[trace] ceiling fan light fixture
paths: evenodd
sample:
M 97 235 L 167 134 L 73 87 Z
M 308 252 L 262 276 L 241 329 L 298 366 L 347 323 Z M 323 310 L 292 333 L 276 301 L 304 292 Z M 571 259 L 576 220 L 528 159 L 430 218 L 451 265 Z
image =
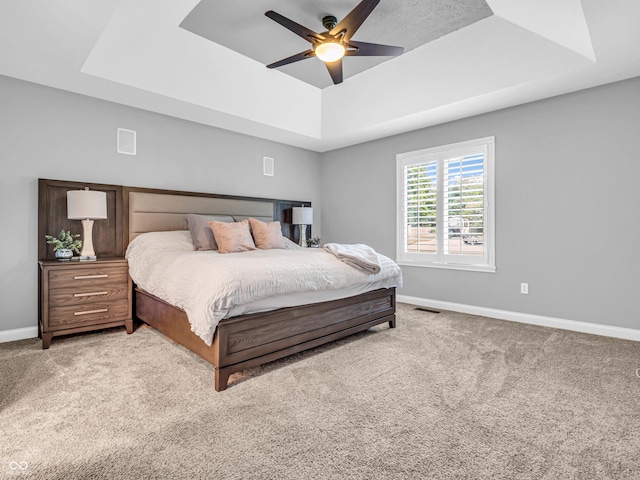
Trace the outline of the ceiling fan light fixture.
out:
M 322 61 L 326 63 L 334 62 L 341 59 L 346 53 L 346 49 L 344 45 L 337 42 L 329 41 L 321 43 L 315 47 L 315 55 Z
M 328 15 L 323 17 L 322 22 L 327 31 L 321 33 L 317 33 L 304 26 L 297 23 L 272 10 L 265 12 L 266 16 L 312 44 L 310 49 L 267 65 L 267 68 L 275 68 L 290 64 L 313 57 L 317 57 L 324 63 L 334 84 L 339 84 L 343 82 L 343 57 L 397 56 L 404 52 L 405 48 L 372 43 L 351 41 L 352 37 L 378 4 L 381 0 L 361 0 L 359 4 L 352 10 L 338 23 L 336 16 Z

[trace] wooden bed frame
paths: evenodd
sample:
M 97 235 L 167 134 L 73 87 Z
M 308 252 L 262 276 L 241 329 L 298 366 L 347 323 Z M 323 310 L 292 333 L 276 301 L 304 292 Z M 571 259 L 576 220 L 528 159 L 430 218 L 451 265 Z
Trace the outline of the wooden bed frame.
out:
M 216 391 L 226 390 L 230 374 L 324 344 L 386 322 L 393 329 L 396 325 L 396 305 L 395 288 L 385 288 L 342 299 L 223 319 L 217 326 L 212 345 L 208 346 L 192 332 L 185 312 L 136 287 L 134 301 L 134 310 L 136 317 L 214 365 Z M 68 225 L 65 208 L 61 212 L 60 199 L 69 190 L 84 187 L 112 192 L 108 197 L 108 207 L 114 209 L 115 233 L 113 226 L 105 235 L 105 240 L 93 237 L 97 255 L 123 256 L 128 243 L 136 234 L 157 229 L 153 221 L 148 221 L 148 207 L 144 208 L 143 228 L 133 226 L 137 215 L 130 199 L 131 194 L 146 194 L 175 197 L 177 204 L 186 197 L 191 202 L 201 199 L 218 199 L 231 204 L 265 202 L 273 207 L 272 218 L 281 221 L 284 236 L 296 241 L 296 231 L 291 223 L 291 207 L 301 205 L 310 206 L 310 202 L 305 202 L 152 189 L 49 180 L 40 179 L 40 205 L 39 238 L 44 238 L 44 232 L 60 230 L 59 224 Z M 206 212 L 183 212 L 175 211 L 168 213 L 162 211 L 154 212 L 164 223 L 169 216 L 169 226 L 179 214 Z M 39 240 L 40 255 L 46 252 L 46 245 L 40 246 L 43 241 Z M 118 236 L 122 231 L 122 241 L 112 241 L 114 235 Z M 208 214 L 229 214 L 229 212 L 212 211 Z M 259 210 L 264 212 L 264 204 Z

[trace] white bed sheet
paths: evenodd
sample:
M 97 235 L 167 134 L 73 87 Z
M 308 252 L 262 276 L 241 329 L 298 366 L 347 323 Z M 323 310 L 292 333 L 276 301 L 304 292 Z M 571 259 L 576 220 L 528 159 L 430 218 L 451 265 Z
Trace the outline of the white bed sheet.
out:
M 213 251 L 194 251 L 189 231 L 169 232 L 151 232 L 139 235 L 129 245 L 126 253 L 131 277 L 138 287 L 186 312 L 193 332 L 210 346 L 217 325 L 222 318 L 348 297 L 376 289 L 402 285 L 402 272 L 394 261 L 379 253 L 381 272 L 373 276 L 346 264 L 322 249 L 291 249 L 257 250 L 239 253 L 223 254 Z

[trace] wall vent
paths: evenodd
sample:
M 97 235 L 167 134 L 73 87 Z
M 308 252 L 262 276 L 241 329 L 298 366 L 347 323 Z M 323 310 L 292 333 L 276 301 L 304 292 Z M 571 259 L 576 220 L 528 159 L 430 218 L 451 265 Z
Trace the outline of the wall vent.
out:
M 117 152 L 121 154 L 136 155 L 136 131 L 126 129 L 118 128 L 117 131 Z
M 263 174 L 266 176 L 274 176 L 274 159 L 269 157 L 263 157 Z

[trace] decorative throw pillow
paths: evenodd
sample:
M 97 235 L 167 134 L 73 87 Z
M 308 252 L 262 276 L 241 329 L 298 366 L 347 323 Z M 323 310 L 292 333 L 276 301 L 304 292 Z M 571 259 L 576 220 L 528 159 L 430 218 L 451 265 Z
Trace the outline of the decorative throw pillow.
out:
M 287 247 L 285 246 L 281 229 L 281 225 L 279 221 L 265 222 L 258 220 L 254 218 L 250 218 L 249 220 L 253 237 L 255 244 L 258 249 L 283 249 Z
M 250 232 L 249 223 L 246 219 L 240 222 L 229 223 L 216 221 L 209 222 L 209 224 L 218 247 L 218 253 L 230 253 L 247 251 L 256 249 L 255 245 Z
M 186 217 L 192 240 L 195 250 L 217 250 L 218 248 L 212 231 L 209 225 L 209 221 L 215 221 L 233 223 L 234 221 L 233 217 L 222 215 L 213 215 L 187 214 Z

